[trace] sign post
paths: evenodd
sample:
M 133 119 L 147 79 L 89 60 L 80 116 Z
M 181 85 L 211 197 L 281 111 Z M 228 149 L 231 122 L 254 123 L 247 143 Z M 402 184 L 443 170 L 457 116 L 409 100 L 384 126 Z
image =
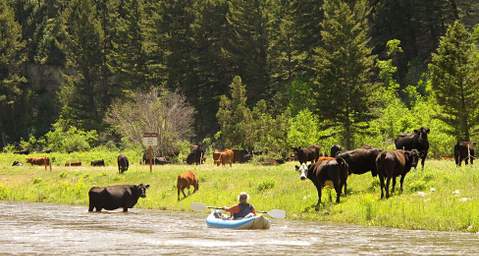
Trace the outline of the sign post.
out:
M 150 168 L 150 173 L 152 172 L 153 158 L 153 146 L 157 146 L 158 138 L 158 134 L 156 133 L 144 133 L 142 141 L 143 145 L 147 147 L 147 157 L 149 162 Z

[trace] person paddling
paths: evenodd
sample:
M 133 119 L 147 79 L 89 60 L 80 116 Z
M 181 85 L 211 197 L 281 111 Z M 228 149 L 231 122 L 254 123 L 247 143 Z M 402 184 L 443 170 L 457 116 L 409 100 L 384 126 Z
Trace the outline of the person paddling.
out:
M 249 196 L 246 192 L 241 192 L 238 197 L 239 204 L 236 205 L 228 208 L 229 207 L 224 207 L 223 210 L 230 213 L 232 215 L 233 219 L 240 219 L 246 217 L 250 215 L 256 215 L 256 212 L 254 206 L 249 203 L 248 204 Z

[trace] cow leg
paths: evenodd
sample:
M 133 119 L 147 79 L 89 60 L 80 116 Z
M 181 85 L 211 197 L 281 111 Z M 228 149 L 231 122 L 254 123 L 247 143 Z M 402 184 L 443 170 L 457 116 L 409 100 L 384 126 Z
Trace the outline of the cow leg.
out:
M 184 188 L 182 188 L 181 191 L 185 199 L 187 197 L 184 191 Z
M 336 193 L 336 203 L 340 203 L 340 197 L 342 185 L 341 183 L 338 183 L 334 184 L 334 185 Z
M 394 194 L 395 190 L 396 181 L 396 177 L 393 177 L 392 180 L 392 187 L 391 194 Z
M 469 157 L 466 157 L 464 161 L 465 161 L 465 165 L 468 165 L 469 163 Z
M 384 193 L 383 190 L 385 185 L 384 182 L 384 176 L 380 174 L 379 177 L 380 182 L 381 194 L 381 199 L 385 198 L 384 197 Z
M 101 212 L 102 208 L 102 207 L 95 206 L 96 210 L 96 212 Z
M 128 207 L 123 207 L 123 212 L 128 212 Z
M 177 201 L 180 201 L 180 189 L 178 186 L 177 191 Z
M 385 187 L 386 191 L 386 198 L 389 198 L 390 194 L 389 196 L 389 187 L 391 179 L 390 177 L 387 177 L 386 184 L 386 189 Z
M 403 191 L 403 184 L 406 174 L 402 174 L 404 175 L 401 175 L 400 184 L 400 193 L 404 192 Z
M 92 212 L 94 208 L 94 204 L 92 198 L 89 198 L 89 207 L 88 211 L 91 212 Z
M 423 157 L 421 161 L 422 171 L 424 171 L 424 167 L 425 161 L 427 157 L 427 152 L 425 152 Z
M 475 155 L 471 153 L 470 162 L 472 166 L 473 164 L 474 156 Z
M 344 188 L 344 194 L 346 197 L 347 193 L 347 180 L 345 180 L 343 184 Z
M 322 188 L 319 184 L 317 185 L 316 186 L 318 196 L 318 200 L 316 205 L 315 208 L 317 212 L 320 208 L 321 200 L 322 192 Z

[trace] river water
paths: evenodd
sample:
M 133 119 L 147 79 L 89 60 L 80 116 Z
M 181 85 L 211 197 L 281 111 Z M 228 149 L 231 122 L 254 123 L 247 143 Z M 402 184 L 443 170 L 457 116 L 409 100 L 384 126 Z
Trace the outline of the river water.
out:
M 270 230 L 250 231 L 221 230 L 207 228 L 204 219 L 208 213 L 201 214 L 135 209 L 127 213 L 118 212 L 88 213 L 86 207 L 60 205 L 0 202 L 0 255 L 33 255 L 157 255 L 161 254 L 176 255 L 479 255 L 479 235 L 464 233 L 418 231 L 378 228 L 368 228 L 356 226 L 323 224 L 312 222 L 274 220 Z

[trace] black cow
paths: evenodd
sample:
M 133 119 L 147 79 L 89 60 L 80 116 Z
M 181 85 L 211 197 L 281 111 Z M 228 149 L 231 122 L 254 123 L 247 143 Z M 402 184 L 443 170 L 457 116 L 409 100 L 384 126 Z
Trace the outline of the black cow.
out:
M 120 154 L 117 159 L 118 169 L 120 174 L 121 174 L 126 171 L 127 171 L 129 167 L 129 163 L 128 159 L 125 155 L 121 154 Z
M 251 160 L 252 158 L 252 154 L 250 151 L 242 149 L 233 149 L 234 155 L 233 163 L 245 163 Z
M 198 165 L 202 164 L 203 161 L 202 161 L 205 154 L 205 150 L 204 150 L 202 145 L 200 144 L 198 145 L 192 145 L 192 149 L 186 159 L 187 164 L 194 164 Z
M 340 152 L 341 154 L 342 148 L 340 145 L 336 144 L 332 146 L 330 150 L 330 156 L 332 157 L 336 157 Z
M 338 154 L 336 158 L 341 158 L 345 160 L 349 167 L 349 174 L 363 174 L 369 171 L 371 171 L 372 176 L 374 177 L 377 175 L 376 160 L 377 156 L 380 154 L 381 150 L 376 148 L 359 148 L 357 149 L 348 151 Z
M 103 159 L 99 160 L 95 160 L 91 161 L 91 166 L 105 166 L 105 163 Z
M 339 158 L 338 159 L 334 159 L 316 162 L 315 164 L 311 164 L 307 165 L 303 163 L 301 166 L 295 166 L 296 170 L 300 172 L 300 176 L 301 180 L 310 179 L 316 187 L 318 195 L 318 201 L 315 209 L 319 209 L 321 201 L 321 197 L 322 189 L 325 185 L 327 180 L 333 183 L 336 194 L 336 203 L 340 203 L 340 196 L 342 187 L 344 186 L 344 192 L 346 195 L 347 188 L 348 166 L 346 162 L 343 159 Z
M 386 193 L 386 198 L 389 198 L 389 188 L 390 180 L 393 179 L 392 190 L 391 192 L 394 193 L 396 181 L 396 176 L 401 176 L 400 183 L 400 192 L 404 191 L 403 190 L 403 184 L 405 176 L 409 172 L 412 167 L 416 168 L 418 163 L 419 157 L 419 152 L 415 149 L 409 151 L 401 150 L 397 150 L 390 152 L 383 152 L 377 157 L 376 164 L 377 166 L 381 189 L 381 200 L 384 196 L 383 190 L 385 186 Z M 385 177 L 387 180 L 385 185 L 384 182 Z
M 454 147 L 454 154 L 455 162 L 457 166 L 461 166 L 463 160 L 464 160 L 466 165 L 468 165 L 468 163 L 469 159 L 472 166 L 475 156 L 475 147 L 476 143 L 472 143 L 471 141 L 459 141 Z
M 317 145 L 311 145 L 306 148 L 297 147 L 293 147 L 294 152 L 296 159 L 301 163 L 299 164 L 307 163 L 308 160 L 312 163 L 316 162 L 320 155 L 320 147 Z
M 402 134 L 397 138 L 395 139 L 395 143 L 396 149 L 410 150 L 414 149 L 418 150 L 421 160 L 422 171 L 424 169 L 424 165 L 428 152 L 429 147 L 428 136 L 430 129 L 422 127 L 409 134 Z
M 106 187 L 93 187 L 88 191 L 89 199 L 89 207 L 88 211 L 92 212 L 95 207 L 97 212 L 99 212 L 103 209 L 110 210 L 118 209 L 119 208 L 123 208 L 123 212 L 127 212 L 129 208 L 133 208 L 137 202 L 140 197 L 145 198 L 146 196 L 146 189 L 149 188 L 149 185 L 140 184 L 138 185 L 118 185 Z
M 26 149 L 25 149 L 23 150 L 22 150 L 14 152 L 14 154 L 17 154 L 26 155 L 30 154 L 30 150 Z

